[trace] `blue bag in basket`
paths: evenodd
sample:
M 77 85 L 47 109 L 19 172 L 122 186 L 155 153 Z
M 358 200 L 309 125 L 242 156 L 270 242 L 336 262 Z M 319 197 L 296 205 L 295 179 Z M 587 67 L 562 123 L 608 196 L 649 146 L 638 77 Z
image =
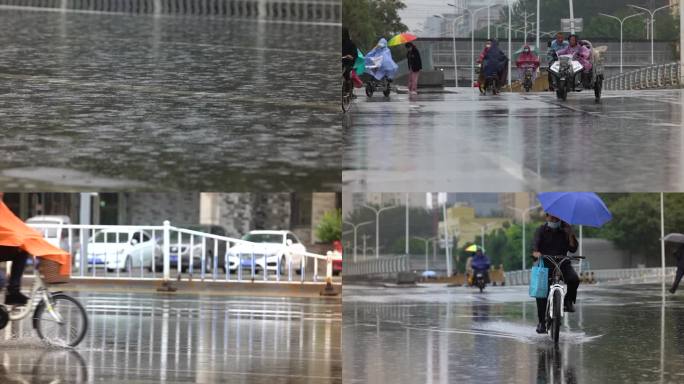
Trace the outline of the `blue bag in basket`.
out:
M 547 298 L 548 294 L 548 268 L 545 267 L 542 259 L 540 258 L 538 264 L 531 269 L 530 277 L 529 294 L 531 297 L 540 298 Z

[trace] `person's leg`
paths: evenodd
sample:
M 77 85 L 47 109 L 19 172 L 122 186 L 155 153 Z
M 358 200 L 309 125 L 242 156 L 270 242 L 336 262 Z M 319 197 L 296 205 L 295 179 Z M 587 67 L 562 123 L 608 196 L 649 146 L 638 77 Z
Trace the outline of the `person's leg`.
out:
M 544 298 L 537 298 L 536 301 L 538 317 L 538 321 L 537 332 L 540 333 L 546 333 L 546 310 L 548 299 Z
M 561 267 L 561 271 L 565 282 L 567 286 L 567 293 L 565 297 L 565 304 L 569 303 L 572 304 L 576 303 L 577 292 L 580 282 L 579 278 L 577 274 L 573 268 L 570 262 L 564 262 Z
M 25 252 L 17 247 L 12 247 L 0 246 L 0 261 L 12 261 L 11 274 L 8 281 L 7 290 L 7 294 L 5 298 L 5 303 L 9 305 L 23 305 L 27 303 L 28 298 L 20 293 L 21 282 L 26 264 L 29 255 Z
M 414 93 L 416 93 L 417 95 L 418 81 L 420 72 L 418 71 L 414 72 L 415 75 L 414 80 Z
M 414 73 L 413 71 L 409 71 L 408 78 L 408 83 L 407 87 L 410 95 L 413 91 L 413 85 Z
M 676 291 L 681 280 L 684 275 L 684 268 L 678 267 L 676 273 L 675 279 L 672 286 L 670 290 L 670 292 L 674 294 Z
M 21 287 L 21 282 L 26 264 L 27 260 L 29 256 L 26 252 L 18 251 L 12 260 L 11 274 L 8 281 L 7 290 L 11 293 L 15 292 L 19 292 Z

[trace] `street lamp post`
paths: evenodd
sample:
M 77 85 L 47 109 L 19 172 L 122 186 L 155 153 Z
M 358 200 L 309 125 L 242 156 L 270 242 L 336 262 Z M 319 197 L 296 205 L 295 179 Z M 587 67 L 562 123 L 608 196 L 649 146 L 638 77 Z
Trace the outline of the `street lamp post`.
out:
M 524 19 L 524 43 L 527 44 L 527 34 L 528 18 L 533 16 L 535 14 L 528 14 L 526 10 L 523 17 Z
M 675 4 L 671 4 L 659 7 L 653 10 L 646 9 L 646 8 L 635 5 L 630 4 L 627 6 L 637 9 L 642 10 L 646 12 L 650 15 L 650 32 L 651 54 L 651 64 L 654 65 L 654 37 L 655 13 L 659 11 L 673 6 Z
M 485 245 L 484 247 L 485 243 L 484 241 L 485 239 L 485 230 L 491 225 L 496 223 L 491 222 L 489 223 L 487 223 L 481 226 L 481 247 L 484 251 Z
M 619 18 L 615 16 L 602 13 L 598 14 L 605 17 L 611 18 L 618 21 L 620 25 L 620 72 L 622 75 L 623 71 L 623 25 L 626 20 L 630 18 L 638 16 L 643 14 L 644 13 L 639 13 L 630 15 L 623 18 Z
M 365 233 L 362 237 L 363 241 L 363 256 L 364 260 L 367 260 L 366 252 L 367 246 L 367 240 L 370 236 L 366 234 Z
M 428 238 L 416 237 L 414 236 L 413 238 L 424 242 L 425 244 L 425 271 L 429 270 L 428 257 L 429 259 L 429 243 L 437 238 L 435 237 Z
M 684 48 L 681 43 L 684 42 L 684 5 L 680 0 L 679 7 L 679 13 L 680 29 L 679 27 L 680 33 L 680 50 L 679 48 L 680 54 L 680 80 L 679 85 L 684 84 Z
M 471 11 L 470 9 L 465 8 L 461 8 L 465 12 L 468 12 L 470 16 L 471 32 L 471 62 L 472 60 L 471 67 L 471 87 L 475 82 L 475 66 L 474 64 L 475 60 L 474 39 L 475 23 L 474 18 L 476 14 L 480 11 L 485 9 L 489 9 L 493 4 L 488 5 Z M 456 4 L 447 3 L 447 5 L 457 8 L 460 8 Z
M 574 10 L 573 1 L 571 0 L 569 0 L 570 21 L 570 24 L 571 34 L 575 34 L 575 27 Z
M 356 262 L 357 260 L 357 231 L 359 227 L 373 223 L 372 221 L 368 221 L 356 224 L 352 223 L 353 222 L 344 221 L 343 223 L 348 225 L 352 227 L 353 229 L 353 261 Z
M 512 38 L 511 33 L 512 33 L 511 29 L 512 19 L 512 12 L 511 5 L 509 0 L 507 0 L 508 16 L 508 52 L 509 56 L 512 56 Z M 512 76 L 511 72 L 512 68 L 512 62 L 509 57 L 508 64 L 508 81 L 509 91 L 512 90 Z
M 532 211 L 541 207 L 541 205 L 534 205 L 536 206 L 529 207 L 525 209 L 517 208 L 518 207 L 509 206 L 507 207 L 521 213 L 522 229 L 522 269 L 526 271 L 526 257 L 525 253 L 526 249 L 526 217 L 528 213 Z
M 379 259 L 379 217 L 381 212 L 385 211 L 390 209 L 399 207 L 400 206 L 395 205 L 383 207 L 379 209 L 368 205 L 363 205 L 363 207 L 364 207 L 371 210 L 375 213 L 376 217 L 375 224 L 376 222 L 376 245 L 375 247 L 376 259 Z
M 458 87 L 458 66 L 457 61 L 456 38 L 456 27 L 457 21 L 461 20 L 465 15 L 461 15 L 456 17 L 455 17 L 452 23 L 452 28 L 453 50 L 454 72 L 455 81 L 454 81 L 455 87 Z M 434 15 L 434 17 L 440 18 L 444 19 L 444 17 L 440 15 Z
M 536 41 L 535 46 L 538 51 L 541 52 L 539 47 L 540 43 L 540 0 L 537 0 L 536 3 Z

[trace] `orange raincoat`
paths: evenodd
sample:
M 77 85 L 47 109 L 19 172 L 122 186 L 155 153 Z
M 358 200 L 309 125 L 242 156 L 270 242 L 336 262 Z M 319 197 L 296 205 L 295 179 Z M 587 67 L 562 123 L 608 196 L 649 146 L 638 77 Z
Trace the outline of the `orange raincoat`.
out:
M 38 231 L 28 226 L 20 219 L 0 200 L 0 245 L 4 246 L 17 247 L 36 257 L 41 257 L 56 262 L 60 264 L 60 274 L 65 275 L 70 275 L 71 269 L 71 255 L 67 252 L 50 244 Z

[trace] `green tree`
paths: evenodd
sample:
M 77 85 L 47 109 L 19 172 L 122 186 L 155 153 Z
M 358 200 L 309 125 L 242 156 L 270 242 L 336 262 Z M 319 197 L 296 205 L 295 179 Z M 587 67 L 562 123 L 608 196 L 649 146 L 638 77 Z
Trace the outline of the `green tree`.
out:
M 610 196 L 612 194 L 601 194 L 614 218 L 602 228 L 585 230 L 585 235 L 607 239 L 612 241 L 616 247 L 632 254 L 644 254 L 653 265 L 658 264 L 660 259 L 660 195 L 656 193 L 635 193 Z M 678 193 L 664 194 L 665 216 L 665 232 L 684 232 L 684 194 Z
M 321 241 L 326 243 L 341 239 L 342 225 L 341 214 L 341 210 L 333 210 L 325 213 L 315 230 L 317 238 Z
M 589 38 L 619 38 L 619 24 L 598 14 L 604 13 L 621 17 L 638 12 L 627 6 L 625 0 L 574 0 L 574 14 L 576 18 L 583 18 L 584 29 L 579 35 Z M 559 31 L 561 18 L 569 18 L 568 0 L 544 0 L 541 4 L 541 31 Z M 664 10 L 656 13 L 656 39 L 669 40 L 678 40 L 679 19 L 673 16 L 671 12 Z M 624 39 L 646 39 L 644 17 L 636 17 L 627 21 L 624 26 Z M 518 0 L 513 7 L 514 24 L 521 25 L 522 21 L 521 15 L 526 11 L 530 13 L 536 12 L 536 0 Z M 668 4 L 668 0 L 647 1 L 643 0 L 635 0 L 631 3 L 648 8 L 654 8 Z M 501 14 L 501 20 L 507 20 L 508 10 L 504 7 Z
M 382 37 L 389 38 L 399 33 L 407 31 L 407 27 L 402 23 L 398 12 L 407 6 L 400 0 L 342 0 L 342 22 L 343 26 L 349 29 L 352 38 L 360 49 L 368 51 L 376 44 L 378 39 Z

